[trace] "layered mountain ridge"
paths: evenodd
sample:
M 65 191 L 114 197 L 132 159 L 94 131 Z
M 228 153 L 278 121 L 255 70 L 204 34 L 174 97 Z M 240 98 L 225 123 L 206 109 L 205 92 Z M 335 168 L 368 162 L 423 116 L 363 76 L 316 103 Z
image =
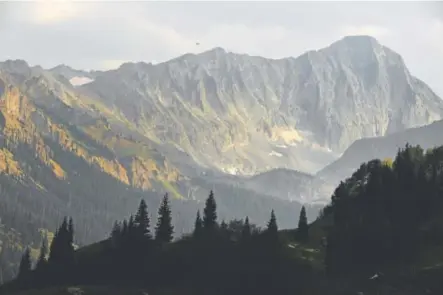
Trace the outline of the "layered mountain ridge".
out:
M 14 276 L 11 257 L 19 258 L 24 245 L 29 245 L 37 252 L 42 233 L 53 229 L 63 216 L 72 216 L 77 222 L 78 244 L 89 243 L 103 238 L 110 224 L 126 215 L 136 207 L 141 197 L 146 199 L 153 219 L 163 193 L 169 193 L 174 205 L 173 217 L 178 237 L 192 229 L 192 219 L 211 189 L 216 191 L 221 219 L 230 219 L 245 215 L 260 224 L 265 222 L 272 207 L 281 217 L 282 227 L 293 225 L 293 212 L 298 212 L 301 206 L 299 202 L 289 202 L 239 185 L 238 179 L 225 178 L 223 173 L 210 172 L 199 166 L 188 156 L 171 146 L 161 146 L 133 130 L 122 125 L 118 116 L 109 118 L 90 103 L 91 99 L 78 92 L 68 80 L 37 67 L 30 67 L 21 61 L 9 61 L 0 65 L 0 193 L 2 197 L 0 208 L 0 253 L 12 253 L 0 259 L 0 269 L 5 279 Z M 309 208 L 308 212 L 313 218 L 318 208 Z
M 297 58 L 288 58 L 276 60 L 230 53 L 218 48 L 197 55 L 188 54 L 161 64 L 131 63 L 123 64 L 119 69 L 103 73 L 92 82 L 81 86 L 82 92 L 120 116 L 132 128 L 159 144 L 170 143 L 191 155 L 200 165 L 234 174 L 253 174 L 275 168 L 288 168 L 310 173 L 316 172 L 335 159 L 355 140 L 366 137 L 379 136 L 414 127 L 425 125 L 442 118 L 443 103 L 424 83 L 410 75 L 400 55 L 381 45 L 371 37 L 360 36 L 345 38 L 324 49 L 309 52 Z
M 317 174 L 318 178 L 324 178 L 336 184 L 343 179 L 351 176 L 353 170 L 357 169 L 361 164 L 372 159 L 393 159 L 398 150 L 404 148 L 407 144 L 412 146 L 419 145 L 425 149 L 431 149 L 443 145 L 443 136 L 441 132 L 443 129 L 443 119 L 428 125 L 409 129 L 384 136 L 360 139 L 354 142 L 343 154 L 340 158 L 325 167 Z
M 344 38 L 321 50 L 308 52 L 297 58 L 271 59 L 227 52 L 220 47 L 198 54 L 187 54 L 160 64 L 126 63 L 116 70 L 106 71 L 81 71 L 62 64 L 47 71 L 38 66 L 30 67 L 23 60 L 0 62 L 4 86 L 15 85 L 38 109 L 32 116 L 33 129 L 55 136 L 45 120 L 47 116 L 60 121 L 65 128 L 77 127 L 82 135 L 105 149 L 110 158 L 102 157 L 101 151 L 74 147 L 75 153 L 90 163 L 95 163 L 119 181 L 138 189 L 163 191 L 172 188 L 176 197 L 192 196 L 192 180 L 203 178 L 227 185 L 244 185 L 255 192 L 260 185 L 251 177 L 229 178 L 225 173 L 248 176 L 278 168 L 283 170 L 261 174 L 273 179 L 278 175 L 290 179 L 296 174 L 297 182 L 311 183 L 302 173 L 283 176 L 281 172 L 290 169 L 312 173 L 332 162 L 353 142 L 362 138 L 385 135 L 428 124 L 443 117 L 443 102 L 421 81 L 410 75 L 400 55 L 378 43 L 373 37 L 355 36 Z M 317 189 L 313 191 L 305 184 L 303 189 L 289 189 L 286 185 L 276 190 L 260 188 L 260 193 L 303 202 L 329 196 L 329 189 L 324 189 L 324 181 L 316 182 Z M 80 143 L 84 138 L 69 139 L 68 132 L 63 132 L 64 144 Z M 72 78 L 91 79 L 88 83 L 78 85 L 72 82 Z M 16 115 L 24 117 L 19 110 Z
M 308 52 L 297 58 L 272 59 L 236 54 L 217 48 L 198 54 L 187 54 L 161 64 L 127 63 L 112 71 L 80 71 L 63 65 L 47 70 L 39 66 L 32 67 L 20 60 L 0 62 L 0 191 L 5 200 L 0 206 L 1 225 L 7 230 L 0 232 L 0 242 L 15 228 L 21 233 L 23 244 L 37 243 L 40 229 L 51 229 L 63 215 L 73 215 L 79 228 L 81 243 L 100 239 L 112 222 L 133 211 L 142 196 L 146 198 L 153 217 L 161 196 L 167 191 L 174 200 L 174 219 L 178 225 L 177 235 L 190 231 L 192 218 L 211 189 L 215 190 L 221 219 L 249 216 L 252 222 L 262 224 L 268 220 L 271 209 L 275 210 L 282 228 L 293 226 L 302 203 L 327 200 L 334 188 L 334 171 L 341 169 L 341 164 L 327 173 L 311 175 L 335 160 L 354 142 L 363 138 L 395 135 L 411 128 L 423 126 L 443 118 L 443 102 L 422 82 L 411 75 L 398 54 L 380 44 L 372 37 L 359 36 L 345 38 L 321 50 Z M 308 216 L 314 218 L 320 206 L 308 206 Z

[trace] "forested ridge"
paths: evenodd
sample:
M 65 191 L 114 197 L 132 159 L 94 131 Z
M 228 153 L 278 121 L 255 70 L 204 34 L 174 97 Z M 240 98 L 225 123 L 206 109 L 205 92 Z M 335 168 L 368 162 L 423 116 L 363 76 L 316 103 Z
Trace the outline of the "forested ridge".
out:
M 278 215 L 269 211 L 269 221 L 264 229 L 250 223 L 248 216 L 241 220 L 225 221 L 218 218 L 216 197 L 212 191 L 206 201 L 204 210 L 195 212 L 194 230 L 191 234 L 173 239 L 174 224 L 169 197 L 165 196 L 158 208 L 150 208 L 142 199 L 136 212 L 125 220 L 115 223 L 108 238 L 101 242 L 75 250 L 73 244 L 75 225 L 71 219 L 66 218 L 56 233 L 46 260 L 46 243 L 42 243 L 41 255 L 33 268 L 27 250 L 23 254 L 17 279 L 3 286 L 0 291 L 13 291 L 58 286 L 112 286 L 120 288 L 139 287 L 158 295 L 168 289 L 171 294 L 303 294 L 369 294 L 405 295 L 442 294 L 443 286 L 440 282 L 443 275 L 443 221 L 441 214 L 443 207 L 443 146 L 425 151 L 419 146 L 408 146 L 399 150 L 395 159 L 375 160 L 365 163 L 349 178 L 340 183 L 333 195 L 329 204 L 315 222 L 308 225 L 305 208 L 293 214 L 299 222 L 296 230 L 278 231 Z M 157 210 L 157 220 L 151 220 L 151 210 Z
M 160 152 L 147 140 L 139 140 L 111 125 L 107 119 L 90 115 L 84 111 L 74 110 L 71 106 L 61 103 L 45 82 L 45 77 L 23 77 L 1 72 L 0 77 L 0 272 L 0 284 L 16 277 L 19 259 L 25 248 L 30 247 L 31 258 L 36 259 L 43 236 L 51 242 L 56 226 L 62 221 L 64 216 L 72 216 L 76 223 L 76 245 L 81 246 L 93 243 L 102 239 L 114 221 L 125 216 L 135 208 L 142 197 L 150 207 L 157 208 L 165 191 L 171 194 L 172 214 L 175 224 L 175 236 L 180 236 L 192 230 L 192 217 L 197 209 L 201 208 L 209 190 L 214 189 L 224 197 L 219 199 L 219 215 L 230 219 L 247 215 L 255 222 L 263 223 L 267 220 L 270 208 L 279 213 L 282 228 L 293 224 L 292 210 L 299 210 L 301 205 L 295 202 L 287 202 L 250 190 L 240 188 L 234 183 L 215 183 L 209 179 L 185 176 Z M 73 118 L 83 117 L 82 124 L 75 124 L 69 120 Z M 36 87 L 40 90 L 37 98 L 28 89 Z M 308 208 L 308 214 L 313 211 Z
M 108 239 L 96 244 L 74 251 L 74 227 L 73 220 L 66 217 L 56 233 L 47 256 L 47 243 L 42 243 L 41 252 L 33 268 L 28 249 L 23 253 L 17 279 L 3 287 L 5 291 L 73 284 L 109 284 L 117 286 L 135 286 L 144 287 L 154 291 L 166 288 L 181 289 L 186 292 L 218 294 L 248 292 L 263 294 L 277 290 L 284 294 L 305 289 L 304 284 L 293 284 L 292 279 L 294 275 L 300 277 L 309 275 L 309 266 L 298 259 L 286 259 L 287 249 L 279 238 L 277 217 L 272 210 L 267 227 L 263 229 L 249 223 L 249 218 L 227 222 L 218 220 L 215 196 L 212 191 L 206 201 L 203 212 L 197 211 L 194 230 L 191 234 L 172 242 L 174 229 L 172 222 L 169 198 L 166 194 L 159 208 L 157 222 L 152 225 L 146 202 L 142 200 L 137 211 L 127 219 L 121 222 L 115 222 Z M 279 275 L 269 273 L 269 266 Z M 268 284 L 269 280 L 273 282 L 272 286 Z M 301 218 L 302 224 L 305 219 Z

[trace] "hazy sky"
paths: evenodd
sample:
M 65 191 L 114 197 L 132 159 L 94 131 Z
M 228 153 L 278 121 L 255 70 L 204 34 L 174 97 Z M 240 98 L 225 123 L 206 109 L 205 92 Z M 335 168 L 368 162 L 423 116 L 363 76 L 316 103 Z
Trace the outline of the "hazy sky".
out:
M 163 61 L 187 52 L 197 52 L 219 46 L 231 51 L 275 58 L 299 55 L 308 50 L 322 48 L 346 35 L 365 34 L 374 36 L 383 44 L 400 53 L 413 74 L 426 82 L 443 98 L 443 2 L 248 2 L 82 2 L 57 2 L 42 1 L 33 3 L 13 2 L 0 2 L 0 60 L 11 59 L 26 59 L 31 65 L 39 64 L 45 67 L 51 67 L 63 63 L 77 68 L 90 69 L 116 68 L 124 61 Z

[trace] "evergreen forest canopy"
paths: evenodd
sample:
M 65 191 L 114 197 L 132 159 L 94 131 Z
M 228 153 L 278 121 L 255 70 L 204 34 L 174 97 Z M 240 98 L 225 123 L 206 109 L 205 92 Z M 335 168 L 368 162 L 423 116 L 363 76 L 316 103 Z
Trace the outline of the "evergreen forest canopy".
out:
M 152 225 L 146 203 L 142 200 L 136 213 L 125 221 L 115 223 L 109 238 L 99 243 L 75 250 L 73 246 L 74 225 L 72 219 L 65 219 L 56 234 L 46 260 L 47 244 L 43 243 L 40 257 L 33 271 L 29 251 L 24 251 L 17 279 L 3 286 L 3 290 L 32 289 L 58 285 L 102 285 L 139 286 L 155 293 L 168 289 L 187 294 L 300 294 L 355 294 L 358 290 L 377 295 L 382 289 L 385 294 L 442 294 L 443 290 L 440 281 L 443 274 L 443 221 L 441 213 L 443 209 L 443 146 L 425 151 L 420 146 L 412 147 L 408 145 L 400 150 L 394 160 L 373 160 L 362 165 L 351 177 L 340 183 L 333 194 L 331 202 L 314 223 L 307 225 L 305 208 L 300 211 L 298 230 L 278 231 L 278 217 L 272 211 L 267 226 L 264 230 L 250 224 L 248 218 L 227 222 L 218 220 L 216 198 L 211 190 L 202 213 L 197 211 L 193 233 L 173 241 L 173 224 L 168 196 L 164 198 L 158 210 L 158 221 Z M 303 250 L 319 251 L 318 262 L 304 255 Z M 368 280 L 375 273 L 384 280 Z

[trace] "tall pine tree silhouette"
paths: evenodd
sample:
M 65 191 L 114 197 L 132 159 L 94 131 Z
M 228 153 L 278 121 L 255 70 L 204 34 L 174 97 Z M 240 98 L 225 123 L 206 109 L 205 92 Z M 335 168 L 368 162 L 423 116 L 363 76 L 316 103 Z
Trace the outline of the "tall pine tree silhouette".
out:
M 277 233 L 278 231 L 278 227 L 276 217 L 273 209 L 271 212 L 271 217 L 267 225 L 267 230 L 268 232 Z
M 266 234 L 267 238 L 268 236 L 268 241 L 273 242 L 278 241 L 278 227 L 276 217 L 273 209 L 271 212 L 271 217 L 267 225 Z
M 137 231 L 133 215 L 131 215 L 129 219 L 127 227 L 126 240 L 129 244 L 129 245 L 134 246 L 134 241 L 136 237 L 136 233 Z
M 155 240 L 162 243 L 168 243 L 172 241 L 173 237 L 173 230 L 171 212 L 168 195 L 166 193 L 159 208 L 157 224 L 155 230 Z
M 46 234 L 45 234 L 42 239 L 42 243 L 41 245 L 39 257 L 36 264 L 36 270 L 38 271 L 42 271 L 45 267 L 47 263 L 46 257 L 48 253 L 47 240 Z
M 305 206 L 304 205 L 301 209 L 299 219 L 297 232 L 299 240 L 303 242 L 307 242 L 309 238 L 309 231 L 307 219 Z
M 68 229 L 68 244 L 73 245 L 74 243 L 74 226 L 72 216 L 69 220 Z
M 123 230 L 119 222 L 115 221 L 113 227 L 111 231 L 110 238 L 111 241 L 113 246 L 115 247 L 120 246 L 120 243 L 122 239 L 123 234 Z
M 74 251 L 75 253 L 74 246 L 74 223 L 72 217 L 69 220 L 67 232 L 66 243 L 66 258 L 67 264 L 71 266 L 72 267 L 74 263 Z
M 247 218 L 246 216 L 244 223 L 242 230 L 242 231 L 241 235 L 243 240 L 249 239 L 251 235 L 251 229 L 248 216 Z
M 74 257 L 74 246 L 73 244 L 74 236 L 73 222 L 71 218 L 68 225 L 68 218 L 65 217 L 62 224 L 56 232 L 50 247 L 50 253 L 49 257 L 48 262 L 53 265 L 63 265 L 68 268 L 72 265 Z
M 134 224 L 136 229 L 137 235 L 137 237 L 142 238 L 148 239 L 148 240 L 152 238 L 150 228 L 150 220 L 148 212 L 148 208 L 146 202 L 142 199 L 139 206 L 137 213 L 134 219 Z
M 27 247 L 23 255 L 22 256 L 19 267 L 18 279 L 25 279 L 29 277 L 29 275 L 31 272 L 32 265 L 30 253 L 30 249 L 28 248 Z
M 194 228 L 193 236 L 196 238 L 200 237 L 202 235 L 203 227 L 203 222 L 200 215 L 200 211 L 198 209 L 196 216 L 196 218 Z
M 216 204 L 213 191 L 211 190 L 209 196 L 206 201 L 204 211 L 203 221 L 203 225 L 205 232 L 214 232 L 217 226 L 217 221 Z
M 52 243 L 51 242 L 50 255 L 48 261 L 52 264 L 59 264 L 63 263 L 67 256 L 66 255 L 67 244 L 69 240 L 68 226 L 68 222 L 66 217 L 65 216 L 61 225 L 57 230 L 54 236 Z

